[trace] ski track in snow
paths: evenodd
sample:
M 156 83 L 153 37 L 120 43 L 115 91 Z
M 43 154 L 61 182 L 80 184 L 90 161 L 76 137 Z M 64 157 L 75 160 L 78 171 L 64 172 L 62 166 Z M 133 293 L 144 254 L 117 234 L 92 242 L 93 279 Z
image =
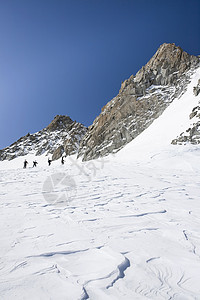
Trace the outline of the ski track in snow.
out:
M 64 166 L 60 166 L 58 161 L 47 168 L 47 157 L 43 156 L 37 158 L 39 163 L 37 168 L 22 169 L 23 159 L 0 163 L 0 209 L 1 213 L 0 224 L 1 237 L 0 256 L 0 299 L 67 299 L 71 300 L 98 299 L 130 300 L 135 299 L 172 299 L 177 300 L 200 299 L 200 189 L 200 146 L 184 146 L 176 147 L 169 144 L 173 137 L 175 127 L 169 128 L 165 121 L 170 119 L 170 125 L 179 119 L 186 128 L 184 110 L 189 115 L 187 104 L 194 108 L 199 98 L 187 97 L 187 91 L 182 100 L 182 111 L 176 109 L 179 102 L 173 103 L 145 132 L 114 156 L 107 157 L 102 162 L 97 160 L 91 163 L 94 169 L 87 168 L 87 164 L 67 158 Z M 192 89 L 200 75 L 200 70 L 198 70 L 189 88 Z M 169 129 L 164 139 L 157 141 L 163 134 L 165 128 Z M 155 138 L 150 143 L 148 137 Z M 177 113 L 172 114 L 174 106 Z M 30 155 L 26 160 L 33 159 Z

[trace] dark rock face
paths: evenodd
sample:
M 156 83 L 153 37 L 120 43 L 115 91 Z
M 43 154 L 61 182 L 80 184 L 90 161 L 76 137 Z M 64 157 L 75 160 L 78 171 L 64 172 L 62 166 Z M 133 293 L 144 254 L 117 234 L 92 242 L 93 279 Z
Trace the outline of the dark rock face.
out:
M 66 128 L 73 124 L 74 123 L 69 116 L 60 115 L 56 115 L 54 119 L 46 128 L 49 132 L 50 131 L 61 130 Z
M 64 151 L 64 147 L 63 146 L 59 146 L 54 152 L 52 156 L 52 160 L 57 160 L 58 159 L 63 155 Z
M 31 154 L 40 155 L 44 153 L 48 154 L 53 155 L 52 159 L 56 159 L 61 158 L 62 154 L 66 155 L 70 155 L 75 154 L 78 150 L 80 142 L 87 130 L 85 126 L 80 123 L 71 120 L 70 117 L 66 116 L 57 115 L 51 123 L 47 127 L 36 133 L 32 134 L 28 133 L 26 136 L 22 137 L 17 141 L 8 147 L 0 150 L 0 161 L 5 160 L 10 160 L 15 158 L 21 156 L 31 153 Z
M 193 88 L 193 92 L 195 96 L 199 96 L 198 95 L 200 92 L 200 80 L 199 78 L 197 86 Z
M 180 136 L 173 140 L 172 141 L 171 143 L 174 145 L 178 145 L 189 144 L 187 143 L 192 144 L 197 145 L 195 144 L 200 144 L 200 106 L 196 106 L 192 111 L 192 112 L 189 117 L 191 119 L 195 119 L 195 120 L 191 127 L 186 130 L 186 132 L 181 133 Z
M 100 115 L 96 118 L 81 142 L 78 154 L 84 160 L 88 160 L 100 157 L 118 151 L 126 144 L 132 140 L 150 125 L 156 118 L 160 116 L 165 109 L 173 100 L 184 92 L 189 81 L 192 73 L 199 64 L 199 58 L 188 54 L 174 44 L 163 44 L 157 51 L 147 64 L 138 71 L 136 75 L 131 77 L 123 82 L 120 89 L 119 94 L 104 106 Z

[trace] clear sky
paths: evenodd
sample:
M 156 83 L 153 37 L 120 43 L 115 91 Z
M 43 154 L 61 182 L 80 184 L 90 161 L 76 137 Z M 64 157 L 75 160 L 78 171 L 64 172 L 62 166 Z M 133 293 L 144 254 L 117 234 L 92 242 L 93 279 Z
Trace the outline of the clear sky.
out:
M 91 125 L 96 116 L 101 112 L 101 108 L 117 94 L 120 88 L 121 82 L 137 72 L 153 55 L 161 44 L 165 42 L 173 42 L 189 53 L 196 55 L 200 54 L 200 0 L 89 0 L 0 0 L 0 149 L 7 146 L 29 132 L 33 133 L 47 126 L 57 114 L 68 115 L 74 120 L 78 121 L 87 126 Z

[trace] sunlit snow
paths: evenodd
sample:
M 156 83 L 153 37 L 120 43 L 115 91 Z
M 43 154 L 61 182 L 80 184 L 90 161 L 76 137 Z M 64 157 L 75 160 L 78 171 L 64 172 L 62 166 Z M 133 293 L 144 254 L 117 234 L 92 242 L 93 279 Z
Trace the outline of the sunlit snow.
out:
M 6 161 L 0 162 L 0 205 L 1 209 L 0 228 L 1 243 L 0 248 L 0 299 L 67 299 L 71 300 L 82 299 L 122 299 L 126 300 L 139 299 L 200 299 L 200 150 L 200 146 L 188 145 L 177 146 L 171 145 L 171 140 L 188 128 L 191 122 L 189 115 L 200 99 L 192 94 L 192 90 L 200 77 L 200 68 L 193 76 L 186 93 L 172 103 L 165 111 L 148 129 L 117 153 L 101 159 L 82 163 L 74 157 L 67 158 L 63 167 L 59 159 L 48 166 L 46 156 L 37 157 L 38 164 L 37 168 L 32 168 L 32 161 L 36 158 L 30 155 L 25 156 L 29 163 L 27 170 L 23 168 L 24 157 L 20 157 L 10 162 Z

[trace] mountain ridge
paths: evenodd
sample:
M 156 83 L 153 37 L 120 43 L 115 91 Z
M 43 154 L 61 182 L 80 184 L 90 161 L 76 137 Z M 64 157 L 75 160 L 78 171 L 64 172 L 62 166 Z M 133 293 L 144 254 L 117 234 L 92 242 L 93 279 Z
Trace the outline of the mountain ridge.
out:
M 48 155 L 52 155 L 52 159 L 55 160 L 59 158 L 63 155 L 70 155 L 75 154 L 78 150 L 79 145 L 82 138 L 85 134 L 88 129 L 82 124 L 72 120 L 69 116 L 61 115 L 57 115 L 51 122 L 48 126 L 38 132 L 31 134 L 29 133 L 16 141 L 9 146 L 1 150 L 0 151 L 0 160 L 11 160 L 19 156 L 23 156 L 29 153 L 33 153 L 37 156 L 44 154 Z
M 152 57 L 136 74 L 131 76 L 121 84 L 118 95 L 116 96 L 103 107 L 100 114 L 95 119 L 92 125 L 87 128 L 82 124 L 74 121 L 68 116 L 57 115 L 48 126 L 36 133 L 32 134 L 28 134 L 4 149 L 0 150 L 0 160 L 11 159 L 31 153 L 33 153 L 37 156 L 42 154 L 51 155 L 53 160 L 59 159 L 63 155 L 70 155 L 75 154 L 84 161 L 86 161 L 107 155 L 118 151 L 148 128 L 164 111 L 174 99 L 181 96 L 186 90 L 192 74 L 200 64 L 200 57 L 188 54 L 173 43 L 163 43 Z M 200 90 L 199 84 L 193 91 L 197 95 Z M 181 137 L 178 141 L 172 140 L 172 144 L 179 144 Z
M 164 43 L 158 49 L 152 58 L 135 75 L 131 75 L 128 79 L 123 82 L 117 96 L 115 97 L 104 106 L 100 115 L 96 118 L 81 142 L 78 155 L 85 161 L 107 155 L 119 151 L 125 145 L 131 141 L 149 126 L 156 118 L 160 116 L 169 104 L 177 97 L 184 93 L 189 82 L 192 74 L 199 64 L 199 58 L 184 52 L 181 48 L 176 46 L 174 43 L 170 44 Z

